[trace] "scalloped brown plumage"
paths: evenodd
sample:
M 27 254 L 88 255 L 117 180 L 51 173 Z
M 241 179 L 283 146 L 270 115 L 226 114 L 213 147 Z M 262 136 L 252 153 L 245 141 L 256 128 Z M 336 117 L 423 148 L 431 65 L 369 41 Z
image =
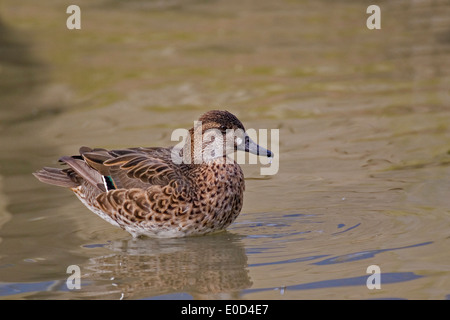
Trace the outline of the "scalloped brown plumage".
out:
M 200 117 L 202 138 L 211 129 L 217 129 L 224 141 L 229 137 L 230 130 L 242 130 L 243 134 L 239 140 L 232 136 L 233 141 L 232 148 L 223 144 L 220 139 L 195 140 L 194 128 L 189 130 L 191 144 L 186 143 L 179 154 L 191 154 L 186 159 L 193 160 L 177 164 L 172 159 L 174 147 L 164 148 L 146 148 L 142 147 L 117 150 L 95 149 L 81 146 L 79 155 L 61 157 L 60 161 L 69 167 L 65 169 L 44 168 L 33 174 L 42 182 L 70 188 L 89 209 L 107 221 L 129 232 L 135 237 L 143 235 L 154 237 L 178 237 L 204 234 L 225 229 L 235 220 L 241 211 L 245 186 L 243 173 L 239 165 L 233 160 L 227 159 L 227 154 L 236 150 L 241 150 L 271 157 L 271 152 L 257 145 L 245 134 L 243 125 L 234 115 L 226 111 L 212 110 Z M 205 157 L 205 161 L 197 164 L 194 160 L 194 147 L 190 150 L 184 147 L 197 145 L 204 155 L 208 146 L 214 145 L 214 156 Z

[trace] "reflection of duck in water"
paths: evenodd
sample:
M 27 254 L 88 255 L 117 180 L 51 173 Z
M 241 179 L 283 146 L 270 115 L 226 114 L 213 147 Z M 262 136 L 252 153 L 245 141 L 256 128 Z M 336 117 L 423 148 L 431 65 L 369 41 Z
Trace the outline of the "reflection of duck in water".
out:
M 242 207 L 244 186 L 244 177 L 240 166 L 233 160 L 228 159 L 227 155 L 238 150 L 271 157 L 272 152 L 259 146 L 248 137 L 241 122 L 229 112 L 213 110 L 200 117 L 201 126 L 192 128 L 189 132 L 190 137 L 182 149 L 166 148 L 134 148 L 119 150 L 93 149 L 82 147 L 79 155 L 71 157 L 65 156 L 59 160 L 68 165 L 68 169 L 44 168 L 34 174 L 42 182 L 70 188 L 88 208 L 110 223 L 126 230 L 134 236 L 144 235 L 158 237 L 178 237 L 203 234 L 225 229 L 237 218 Z M 174 161 L 174 154 L 177 159 L 182 161 Z
M 139 299 L 177 293 L 188 294 L 197 299 L 220 298 L 237 299 L 241 290 L 248 288 L 252 285 L 247 267 L 247 257 L 239 236 L 225 232 L 208 238 L 196 237 L 177 239 L 133 239 L 111 242 L 108 246 L 114 253 L 91 259 L 88 264 L 81 266 L 82 274 L 82 283 L 89 283 L 78 292 L 70 292 L 79 295 L 85 298 L 93 297 L 101 299 L 110 298 Z

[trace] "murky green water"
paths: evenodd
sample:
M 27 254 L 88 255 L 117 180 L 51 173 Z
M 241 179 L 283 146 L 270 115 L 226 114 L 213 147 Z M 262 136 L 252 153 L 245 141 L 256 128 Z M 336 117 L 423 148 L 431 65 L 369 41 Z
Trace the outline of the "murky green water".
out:
M 450 168 L 450 7 L 447 1 L 377 1 L 381 9 L 381 30 L 366 29 L 366 1 L 101 1 L 80 1 L 82 30 L 67 30 L 66 25 L 68 1 L 16 1 L 4 0 L 0 6 L 0 291 L 0 299 L 229 299 L 369 299 L 378 298 L 445 299 L 450 297 Z M 43 166 L 56 166 L 58 156 L 75 153 L 81 145 L 110 148 L 171 145 L 171 130 L 191 127 L 201 113 L 219 107 L 235 113 L 248 128 L 280 129 L 280 169 L 275 176 L 260 176 L 260 165 L 244 165 L 246 188 L 243 212 L 227 232 L 209 236 L 172 240 L 135 239 L 89 212 L 69 191 L 41 184 L 30 173 Z M 66 284 L 69 265 L 80 266 L 82 288 L 70 290 Z M 366 285 L 370 265 L 377 265 L 381 272 L 381 289 L 369 290 Z

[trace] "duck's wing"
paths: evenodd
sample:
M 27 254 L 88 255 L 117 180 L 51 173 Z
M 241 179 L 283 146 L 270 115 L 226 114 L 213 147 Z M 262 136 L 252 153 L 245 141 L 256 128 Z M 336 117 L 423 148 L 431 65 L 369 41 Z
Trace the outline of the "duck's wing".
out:
M 126 229 L 127 225 L 148 221 L 164 223 L 170 217 L 176 216 L 181 219 L 194 209 L 192 205 L 191 183 L 183 165 L 174 164 L 171 159 L 171 148 L 134 148 L 133 149 L 113 150 L 95 149 L 82 151 L 82 156 L 88 164 L 106 178 L 110 179 L 111 185 L 106 185 L 108 191 L 98 195 L 96 199 L 102 211 L 108 214 L 122 227 Z
M 174 185 L 178 186 L 190 183 L 185 174 L 184 165 L 178 165 L 173 162 L 171 156 L 172 148 L 134 148 L 117 150 L 95 149 L 91 149 L 84 147 L 80 149 L 80 154 L 89 166 L 93 168 L 103 176 L 107 190 L 116 189 L 129 189 L 134 188 L 145 189 L 151 186 L 157 185 L 159 186 Z

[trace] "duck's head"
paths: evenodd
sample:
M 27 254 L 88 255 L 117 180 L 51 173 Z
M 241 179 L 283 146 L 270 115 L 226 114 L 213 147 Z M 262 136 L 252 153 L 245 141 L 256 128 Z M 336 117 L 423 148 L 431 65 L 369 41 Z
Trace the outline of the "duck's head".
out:
M 201 156 L 203 161 L 207 161 L 216 158 L 223 157 L 237 150 L 243 151 L 262 156 L 273 157 L 273 152 L 260 146 L 251 139 L 245 131 L 244 127 L 240 120 L 234 115 L 227 111 L 215 110 L 211 110 L 201 116 L 190 131 L 191 138 L 194 142 L 194 147 L 192 151 L 194 158 Z

